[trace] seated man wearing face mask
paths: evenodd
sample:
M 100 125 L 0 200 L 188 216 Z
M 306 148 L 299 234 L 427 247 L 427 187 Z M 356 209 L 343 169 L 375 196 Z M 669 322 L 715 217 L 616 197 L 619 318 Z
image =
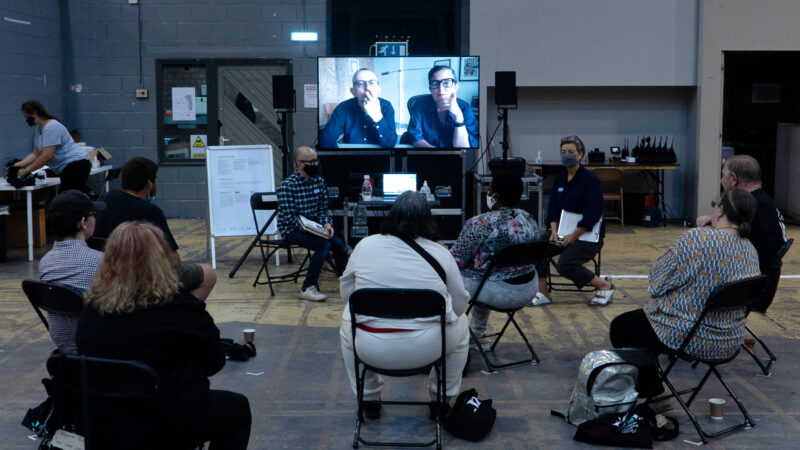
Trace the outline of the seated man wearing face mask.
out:
M 101 199 L 107 206 L 106 210 L 98 214 L 94 237 L 106 239 L 119 224 L 130 221 L 149 222 L 162 230 L 168 243 L 173 250 L 171 256 L 173 265 L 176 269 L 183 288 L 199 299 L 204 300 L 208 297 L 216 282 L 216 275 L 209 265 L 182 262 L 177 250 L 178 246 L 169 228 L 163 211 L 150 201 L 156 196 L 158 164 L 146 158 L 136 157 L 127 161 L 121 168 L 121 190 L 114 190 L 105 194 Z
M 337 274 L 341 275 L 347 264 L 347 254 L 343 240 L 335 235 L 328 209 L 328 193 L 326 185 L 319 173 L 318 158 L 316 152 L 310 147 L 300 146 L 295 152 L 296 171 L 283 181 L 278 191 L 278 229 L 285 242 L 301 246 L 315 252 L 310 260 L 306 277 L 301 288 L 300 298 L 316 302 L 324 301 L 328 296 L 319 292 L 318 280 L 321 270 L 329 252 L 333 250 Z M 330 237 L 326 239 L 302 230 L 299 224 L 299 214 L 322 225 Z

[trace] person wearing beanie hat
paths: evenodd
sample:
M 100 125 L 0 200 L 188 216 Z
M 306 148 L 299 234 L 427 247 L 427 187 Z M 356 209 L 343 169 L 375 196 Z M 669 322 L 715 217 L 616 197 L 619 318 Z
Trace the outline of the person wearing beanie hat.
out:
M 93 235 L 97 212 L 105 209 L 105 204 L 101 202 L 94 202 L 83 192 L 73 189 L 64 191 L 53 199 L 48 210 L 46 221 L 48 228 L 56 237 L 52 249 L 40 260 L 39 269 L 41 281 L 57 284 L 68 287 L 81 294 L 90 287 L 103 259 L 103 253 L 89 248 L 86 242 Z M 48 313 L 49 331 L 52 339 L 62 353 L 69 354 L 77 354 L 75 339 L 78 314 Z

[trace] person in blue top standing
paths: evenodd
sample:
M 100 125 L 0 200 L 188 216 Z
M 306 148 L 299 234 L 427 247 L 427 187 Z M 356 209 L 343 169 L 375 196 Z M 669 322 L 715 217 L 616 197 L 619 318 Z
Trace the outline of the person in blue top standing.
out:
M 561 139 L 561 160 L 566 169 L 555 177 L 550 195 L 546 221 L 551 231 L 549 240 L 553 253 L 560 254 L 557 264 L 558 273 L 570 280 L 579 288 L 588 284 L 596 288 L 595 296 L 591 300 L 592 305 L 605 305 L 611 302 L 614 292 L 614 288 L 609 278 L 602 279 L 583 265 L 601 250 L 605 233 L 605 225 L 601 222 L 599 242 L 579 241 L 580 236 L 593 228 L 598 221 L 602 220 L 602 185 L 594 173 L 579 164 L 585 154 L 585 147 L 579 136 L 571 135 Z M 558 238 L 557 232 L 562 210 L 583 215 L 574 232 Z M 545 271 L 539 278 L 539 291 L 532 301 L 532 307 L 551 303 L 547 289 L 547 279 Z M 544 263 L 542 269 L 549 269 Z
M 342 142 L 348 144 L 361 144 L 378 145 L 383 148 L 394 148 L 397 140 L 396 127 L 393 108 L 390 102 L 379 97 L 381 91 L 381 87 L 375 73 L 368 69 L 362 67 L 353 76 L 350 91 L 353 97 L 340 103 L 335 109 L 330 119 L 320 135 L 320 148 L 326 149 L 338 147 L 337 143 L 339 136 L 342 136 Z
M 408 133 L 411 142 L 415 147 L 434 148 L 477 148 L 479 144 L 479 132 L 478 123 L 470 105 L 466 102 L 455 97 L 459 88 L 454 70 L 446 66 L 434 66 L 428 73 L 428 85 L 431 93 L 430 97 L 425 96 L 409 105 L 409 118 Z
M 33 151 L 22 160 L 13 165 L 20 168 L 16 175 L 21 177 L 37 170 L 47 164 L 61 179 L 60 191 L 65 191 L 71 189 L 85 191 L 91 169 L 91 165 L 86 151 L 80 148 L 73 140 L 65 126 L 50 115 L 41 103 L 35 100 L 31 100 L 22 104 L 21 111 L 28 125 L 35 128 L 33 139 Z

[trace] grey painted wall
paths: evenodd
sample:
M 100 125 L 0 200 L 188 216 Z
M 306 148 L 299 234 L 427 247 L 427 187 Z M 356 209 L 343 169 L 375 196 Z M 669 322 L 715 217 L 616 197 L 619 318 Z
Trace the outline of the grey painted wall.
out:
M 20 104 L 31 99 L 38 99 L 51 114 L 64 120 L 63 86 L 59 12 L 58 3 L 51 0 L 0 0 L 0 143 L 0 164 L 14 157 L 21 158 L 32 151 L 32 129 L 26 125 L 20 113 Z
M 694 86 L 696 81 L 697 0 L 494 0 L 471 2 L 470 53 L 480 55 L 485 75 L 498 70 L 517 70 L 517 83 L 521 86 Z M 493 84 L 493 76 L 483 76 L 489 83 Z
M 687 194 L 685 190 L 687 172 L 684 166 L 695 154 L 695 131 L 687 122 L 694 114 L 692 100 L 696 86 L 698 0 L 608 0 L 600 2 L 589 0 L 499 0 L 491 2 L 472 1 L 471 6 L 471 53 L 481 55 L 483 92 L 488 92 L 487 101 L 482 102 L 481 117 L 488 117 L 491 133 L 495 120 L 493 97 L 494 70 L 516 70 L 520 108 L 509 112 L 512 141 L 516 156 L 533 159 L 541 148 L 544 159 L 556 159 L 558 137 L 569 134 L 580 134 L 589 149 L 598 147 L 607 152 L 610 145 L 622 145 L 624 138 L 639 135 L 674 135 L 681 168 L 666 175 L 666 203 L 671 209 L 671 217 L 683 217 Z

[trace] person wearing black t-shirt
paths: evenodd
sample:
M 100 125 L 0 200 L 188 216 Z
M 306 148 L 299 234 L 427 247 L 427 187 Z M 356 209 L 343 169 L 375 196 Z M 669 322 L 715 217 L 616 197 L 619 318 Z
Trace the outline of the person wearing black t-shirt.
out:
M 753 157 L 746 155 L 734 155 L 726 160 L 722 170 L 721 183 L 724 191 L 733 188 L 739 188 L 749 191 L 755 198 L 757 203 L 756 214 L 753 220 L 750 241 L 756 249 L 758 254 L 761 273 L 769 275 L 770 280 L 761 298 L 752 304 L 752 310 L 765 312 L 774 298 L 781 270 L 773 267 L 775 255 L 786 240 L 783 218 L 773 201 L 762 188 L 761 173 L 758 161 Z M 710 224 L 710 216 L 700 216 L 695 223 L 700 227 Z
M 135 157 L 125 163 L 121 170 L 121 191 L 111 191 L 102 196 L 102 201 L 107 205 L 107 209 L 98 215 L 94 236 L 106 240 L 117 226 L 126 221 L 141 221 L 151 223 L 162 230 L 172 251 L 170 256 L 185 289 L 201 300 L 206 300 L 216 282 L 216 273 L 207 264 L 183 263 L 177 251 L 178 245 L 169 228 L 163 211 L 150 201 L 156 195 L 158 164 L 146 158 Z
M 241 394 L 219 389 L 210 389 L 209 377 L 219 372 L 225 364 L 226 358 L 220 339 L 220 333 L 204 302 L 182 288 L 170 261 L 171 251 L 160 228 L 145 222 L 124 222 L 109 237 L 103 263 L 93 285 L 86 294 L 87 303 L 78 321 L 76 341 L 79 354 L 93 357 L 139 361 L 151 367 L 159 377 L 159 390 L 165 399 L 165 414 L 172 420 L 155 424 L 145 415 L 153 413 L 129 404 L 124 409 L 113 401 L 96 401 L 91 409 L 95 443 L 96 448 L 135 449 L 160 449 L 193 448 L 209 440 L 211 449 L 247 449 L 252 419 L 248 398 Z

